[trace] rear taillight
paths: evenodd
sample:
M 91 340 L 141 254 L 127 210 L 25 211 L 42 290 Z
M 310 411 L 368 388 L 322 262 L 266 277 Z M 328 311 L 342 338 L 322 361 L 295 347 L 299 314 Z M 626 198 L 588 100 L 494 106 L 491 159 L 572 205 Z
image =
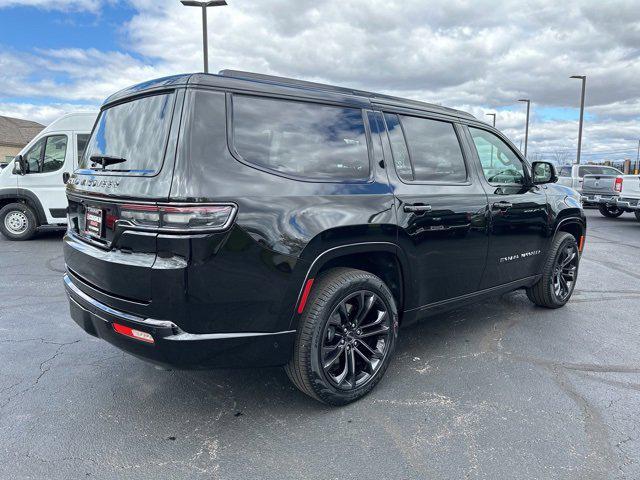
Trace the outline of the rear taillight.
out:
M 614 190 L 617 192 L 621 192 L 622 190 L 623 177 L 617 177 L 615 181 L 614 188 Z
M 232 223 L 237 207 L 231 204 L 209 205 L 160 205 L 126 204 L 121 206 L 118 224 L 125 224 L 139 229 L 181 233 L 203 232 L 224 230 Z

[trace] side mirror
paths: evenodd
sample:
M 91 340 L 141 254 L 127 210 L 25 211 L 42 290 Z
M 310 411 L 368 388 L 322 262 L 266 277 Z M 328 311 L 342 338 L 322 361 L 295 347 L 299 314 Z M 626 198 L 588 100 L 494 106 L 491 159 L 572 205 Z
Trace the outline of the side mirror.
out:
M 22 155 L 17 155 L 14 160 L 12 173 L 15 174 L 21 175 L 25 175 L 26 171 L 26 167 L 25 163 L 26 163 Z
M 63 180 L 64 184 L 67 184 L 69 180 L 70 176 L 70 173 L 68 172 L 64 172 L 62 175 Z
M 541 161 L 537 161 L 532 163 L 532 180 L 534 185 L 538 185 L 550 183 L 555 183 L 558 179 L 555 167 L 554 165 L 548 162 Z

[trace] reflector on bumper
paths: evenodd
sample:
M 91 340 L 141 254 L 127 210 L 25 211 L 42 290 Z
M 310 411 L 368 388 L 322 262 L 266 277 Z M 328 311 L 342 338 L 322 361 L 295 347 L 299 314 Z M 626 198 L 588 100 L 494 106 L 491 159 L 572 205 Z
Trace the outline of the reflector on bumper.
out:
M 154 343 L 153 337 L 149 334 L 117 323 L 113 323 L 113 327 L 116 332 L 122 335 L 127 336 L 134 339 L 149 343 Z

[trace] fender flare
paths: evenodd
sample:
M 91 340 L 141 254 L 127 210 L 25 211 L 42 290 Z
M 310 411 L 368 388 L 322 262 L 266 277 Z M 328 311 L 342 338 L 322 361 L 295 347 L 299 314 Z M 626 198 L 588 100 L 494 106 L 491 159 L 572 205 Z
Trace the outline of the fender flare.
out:
M 325 250 L 318 254 L 311 263 L 301 284 L 296 298 L 291 321 L 291 325 L 297 324 L 296 315 L 296 309 L 302 297 L 304 289 L 309 279 L 315 278 L 315 276 L 322 268 L 326 263 L 336 258 L 347 256 L 351 254 L 371 253 L 380 252 L 390 253 L 395 256 L 398 260 L 401 271 L 402 279 L 401 285 L 404 299 L 404 306 L 413 304 L 413 290 L 410 288 L 412 275 L 410 264 L 405 253 L 401 247 L 395 243 L 382 241 L 377 241 L 373 242 L 361 242 L 336 246 Z
M 11 200 L 22 201 L 32 208 L 34 209 L 39 225 L 44 225 L 48 224 L 45 212 L 40 201 L 36 195 L 32 192 L 23 188 L 15 188 L 4 188 L 0 189 L 0 200 L 4 200 L 8 199 Z
M 568 216 L 558 220 L 555 226 L 552 238 L 555 238 L 559 230 L 562 225 L 567 224 L 574 223 L 579 225 L 582 231 L 582 235 L 586 235 L 586 222 L 582 218 L 573 216 Z

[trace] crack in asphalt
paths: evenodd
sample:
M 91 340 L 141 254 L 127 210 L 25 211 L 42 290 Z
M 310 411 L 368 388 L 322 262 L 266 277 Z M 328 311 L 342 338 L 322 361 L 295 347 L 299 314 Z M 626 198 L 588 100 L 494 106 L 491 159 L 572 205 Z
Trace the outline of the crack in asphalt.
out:
M 40 363 L 39 368 L 40 372 L 30 386 L 20 391 L 8 396 L 0 406 L 0 410 L 4 409 L 15 398 L 26 393 L 38 385 L 39 382 L 44 375 L 51 370 L 51 366 L 49 364 L 60 355 L 64 353 L 63 351 L 65 347 L 81 342 L 81 340 L 74 340 L 76 341 L 61 343 L 57 344 L 57 349 L 53 355 Z

